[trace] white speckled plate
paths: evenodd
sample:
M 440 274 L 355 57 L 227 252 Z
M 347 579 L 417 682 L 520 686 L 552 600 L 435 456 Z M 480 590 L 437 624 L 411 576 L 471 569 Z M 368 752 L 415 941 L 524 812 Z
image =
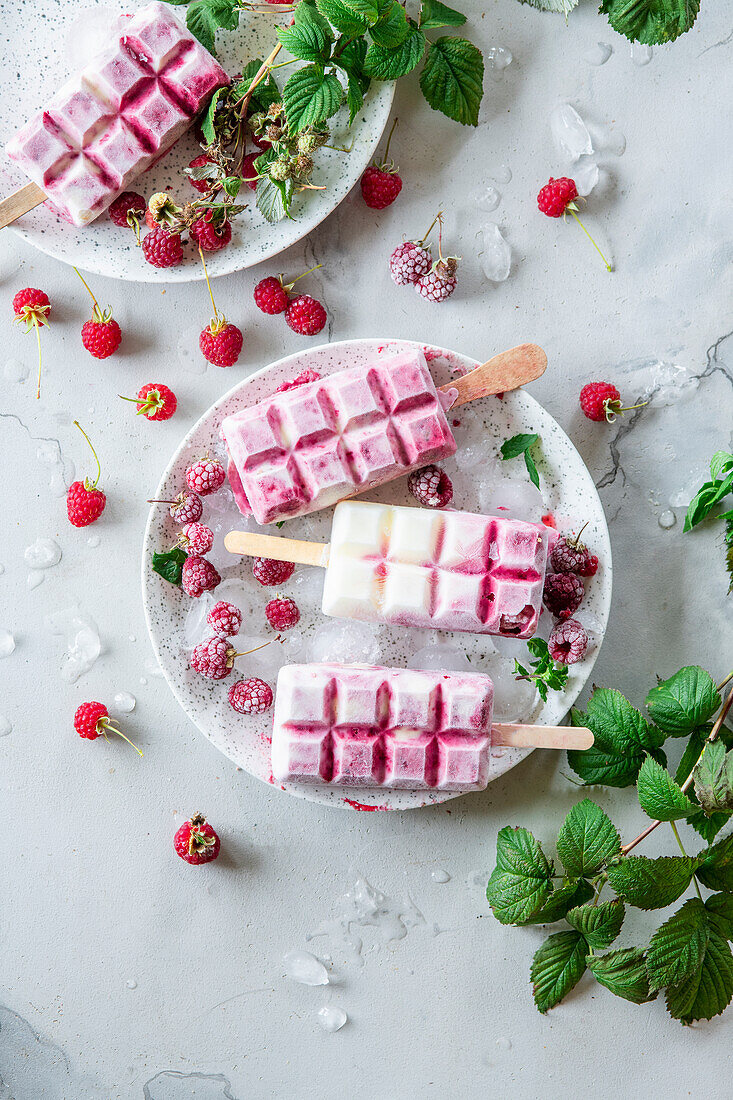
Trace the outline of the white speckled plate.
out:
M 584 660 L 572 666 L 565 692 L 551 692 L 545 705 L 533 693 L 519 702 L 506 695 L 517 687 L 510 673 L 513 655 L 522 659 L 527 653 L 525 643 L 476 635 L 359 625 L 363 632 L 351 646 L 331 640 L 331 658 L 405 667 L 416 652 L 437 639 L 454 650 L 459 661 L 451 666 L 489 672 L 496 682 L 495 720 L 526 720 L 553 725 L 562 720 L 590 676 L 604 634 L 610 607 L 612 578 L 610 542 L 602 506 L 589 473 L 574 446 L 552 417 L 528 394 L 520 390 L 501 399 L 490 397 L 455 410 L 454 429 L 459 445 L 458 454 L 443 464 L 454 482 L 454 506 L 470 511 L 495 511 L 536 521 L 550 511 L 561 530 L 577 529 L 587 522 L 584 539 L 601 560 L 600 570 L 586 584 L 586 597 L 577 615 L 590 631 L 592 643 Z M 183 641 L 187 614 L 205 614 L 207 596 L 195 602 L 156 575 L 150 567 L 150 554 L 175 542 L 175 527 L 166 507 L 152 508 L 144 537 L 142 565 L 143 600 L 153 646 L 169 684 L 187 714 L 209 739 L 238 765 L 265 782 L 272 782 L 269 753 L 272 713 L 243 717 L 232 710 L 227 700 L 228 681 L 211 683 L 189 669 Z M 310 368 L 323 375 L 416 345 L 406 341 L 351 340 L 304 350 L 265 367 L 238 384 L 209 409 L 188 434 L 168 464 L 154 497 L 169 500 L 183 488 L 185 467 L 207 452 L 223 455 L 218 429 L 224 417 L 271 394 L 279 384 Z M 252 579 L 249 559 L 231 558 L 220 544 L 224 534 L 232 527 L 259 529 L 250 518 L 240 517 L 226 489 L 205 499 L 203 521 L 220 527 L 212 555 L 224 581 L 207 599 L 227 598 L 242 608 L 252 644 L 274 634 L 265 623 L 264 605 L 279 589 L 263 588 Z M 322 643 L 324 627 L 335 630 L 347 621 L 324 617 L 320 611 L 321 569 L 300 566 L 280 591 L 293 596 L 301 609 L 301 620 L 284 647 L 237 659 L 235 672 L 275 680 L 266 665 L 274 659 L 281 663 L 305 661 L 315 632 Z M 362 809 L 405 809 L 449 800 L 455 792 L 356 790 L 292 782 L 282 789 L 310 800 Z M 538 459 L 543 496 L 535 499 L 521 459 L 499 464 L 498 448 L 505 439 L 521 432 L 538 432 L 542 439 Z M 285 523 L 280 534 L 328 542 L 333 508 Z M 475 360 L 436 348 L 425 348 L 437 384 L 477 366 Z M 493 749 L 489 776 L 492 780 L 525 758 L 531 750 Z M 415 505 L 403 477 L 367 495 L 371 499 Z M 540 630 L 546 636 L 551 624 L 545 612 Z
M 130 3 L 79 7 L 67 0 L 0 0 L 0 51 L 5 59 L 5 94 L 0 97 L 0 195 L 6 195 L 28 182 L 19 169 L 7 160 L 2 147 L 19 125 L 46 101 L 68 75 L 80 67 L 99 46 L 116 16 L 143 6 L 143 0 Z M 350 154 L 331 149 L 319 149 L 313 182 L 326 189 L 301 193 L 293 203 L 293 219 L 270 226 L 255 208 L 253 192 L 245 191 L 248 208 L 232 221 L 232 243 L 206 260 L 211 277 L 239 271 L 276 255 L 305 236 L 339 205 L 360 177 L 372 157 L 389 116 L 395 84 L 374 82 L 353 127 L 346 133 L 347 114 L 344 109 L 330 122 L 333 146 L 353 145 Z M 203 279 L 200 261 L 191 243 L 185 246 L 184 263 L 161 271 L 146 263 L 131 231 L 114 226 L 105 212 L 87 228 L 79 230 L 61 220 L 43 205 L 25 215 L 10 228 L 46 253 L 89 272 L 136 281 L 166 283 Z M 250 59 L 268 55 L 276 41 L 274 26 L 288 19 L 274 7 L 272 15 L 242 12 L 238 32 L 219 32 L 217 44 L 218 59 L 229 74 L 237 73 Z M 180 172 L 201 150 L 191 129 L 164 158 L 131 186 L 148 196 L 157 191 L 169 191 L 184 198 L 196 196 Z M 185 8 L 176 9 L 180 18 L 185 20 Z

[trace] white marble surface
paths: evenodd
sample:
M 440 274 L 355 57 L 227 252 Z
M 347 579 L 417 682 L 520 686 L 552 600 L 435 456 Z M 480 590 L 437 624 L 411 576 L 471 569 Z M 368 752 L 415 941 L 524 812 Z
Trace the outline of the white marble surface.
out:
M 202 1100 L 461 1097 L 563 1095 L 728 1096 L 730 1086 L 716 1068 L 731 1016 L 683 1030 L 658 1003 L 635 1008 L 584 980 L 566 1003 L 544 1018 L 532 1006 L 527 970 L 541 931 L 505 929 L 492 918 L 483 894 L 499 826 L 523 823 L 545 838 L 578 796 L 562 758 L 539 752 L 483 794 L 400 816 L 339 812 L 288 798 L 237 772 L 187 721 L 162 681 L 151 674 L 139 589 L 139 552 L 148 496 L 183 430 L 240 375 L 300 345 L 282 321 L 255 313 L 250 291 L 262 274 L 324 263 L 311 282 L 329 307 L 331 338 L 385 334 L 442 343 L 480 358 L 520 340 L 535 339 L 547 348 L 552 368 L 531 390 L 571 434 L 599 484 L 614 544 L 615 602 L 595 678 L 640 702 L 654 675 L 697 661 L 722 677 L 730 667 L 731 614 L 718 539 L 713 529 L 682 537 L 682 508 L 671 530 L 659 527 L 658 515 L 700 478 L 712 450 L 731 445 L 733 346 L 731 339 L 731 198 L 724 178 L 730 135 L 723 108 L 731 93 L 731 12 L 708 1 L 694 30 L 641 68 L 589 3 L 564 22 L 504 0 L 472 15 L 470 31 L 485 46 L 508 46 L 515 59 L 500 83 L 488 76 L 481 125 L 469 134 L 418 105 L 413 88 L 399 89 L 396 152 L 406 187 L 393 208 L 375 215 L 354 195 L 305 243 L 273 265 L 217 281 L 218 306 L 245 329 L 246 354 L 235 368 L 195 373 L 178 355 L 179 336 L 189 348 L 210 314 L 203 285 L 155 289 L 95 279 L 99 299 L 112 302 L 126 338 L 120 355 L 98 364 L 82 350 L 77 333 L 87 313 L 86 293 L 69 269 L 1 236 L 0 273 L 5 315 L 1 358 L 33 367 L 34 343 L 9 323 L 11 293 L 25 285 L 41 286 L 52 296 L 55 323 L 44 335 L 44 400 L 35 403 L 32 382 L 3 381 L 0 428 L 3 463 L 0 628 L 14 631 L 17 650 L 0 664 L 0 710 L 14 727 L 0 742 L 4 844 L 0 922 L 0 1092 L 4 1100 Z M 351 867 L 394 898 L 409 894 L 427 922 L 384 944 L 366 929 L 362 967 L 335 962 L 332 987 L 306 988 L 285 979 L 281 957 L 326 919 L 350 880 Z M 549 111 L 566 98 L 590 121 L 626 135 L 626 154 L 603 160 L 603 180 L 588 202 L 587 223 L 616 259 L 609 276 L 576 227 L 543 219 L 534 208 L 539 183 L 570 168 L 552 152 Z M 389 283 L 385 258 L 402 236 L 420 233 L 439 205 L 446 209 L 448 242 L 464 257 L 460 290 L 447 306 L 434 307 Z M 55 440 L 80 474 L 91 471 L 73 418 L 87 425 L 99 446 L 109 504 L 101 521 L 87 531 L 72 530 L 36 454 L 41 440 Z M 698 384 L 678 404 L 644 409 L 609 428 L 582 420 L 576 397 L 582 383 L 607 376 L 630 398 L 641 394 L 658 359 L 680 364 Z M 501 163 L 514 173 L 495 216 L 515 251 L 510 278 L 498 287 L 483 282 L 474 254 L 476 229 L 491 216 L 476 211 L 472 194 Z M 44 615 L 77 602 L 98 625 L 105 650 L 92 671 L 73 685 L 60 677 L 61 641 L 44 627 Z M 75 706 L 85 698 L 109 699 L 123 689 L 138 699 L 125 727 L 146 753 L 142 761 L 122 743 L 82 743 L 70 727 Z M 223 837 L 219 862 L 198 871 L 175 859 L 170 840 L 180 821 L 201 807 Z M 180 412 L 166 425 L 142 423 L 115 397 L 151 380 L 166 380 L 179 394 Z M 56 538 L 64 555 L 38 588 L 28 591 L 23 551 L 39 536 Z M 630 792 L 598 794 L 627 837 L 637 831 L 640 813 Z M 350 1020 L 336 1035 L 322 1032 L 315 1013 L 326 1003 L 345 1008 Z M 602 68 L 583 59 L 598 40 L 615 50 Z M 649 855 L 668 847 L 660 829 L 645 849 Z M 645 936 L 642 920 L 625 931 L 626 943 Z

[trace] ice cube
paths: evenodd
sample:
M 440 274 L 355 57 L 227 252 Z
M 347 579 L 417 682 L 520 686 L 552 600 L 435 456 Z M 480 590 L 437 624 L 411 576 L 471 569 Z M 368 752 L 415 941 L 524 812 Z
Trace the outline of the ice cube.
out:
M 313 662 L 334 661 L 345 663 L 378 663 L 380 651 L 376 628 L 370 624 L 338 619 L 334 619 L 325 623 L 317 628 L 306 649 L 308 660 Z
M 490 280 L 494 282 L 502 282 L 506 280 L 510 272 L 511 264 L 511 248 L 503 236 L 499 228 L 495 223 L 489 222 L 480 229 L 477 234 L 481 238 L 482 248 L 478 253 L 483 273 Z
M 213 632 L 206 621 L 206 617 L 216 601 L 211 592 L 206 592 L 200 598 L 191 600 L 189 609 L 186 615 L 183 630 L 183 645 L 185 649 L 190 650 L 210 636 Z
M 471 671 L 472 667 L 464 651 L 458 644 L 447 641 L 432 641 L 412 654 L 407 663 L 410 669 L 434 670 L 439 671 L 443 670 L 459 672 L 464 671 Z
M 319 568 L 306 566 L 297 570 L 293 577 L 293 597 L 301 612 L 306 608 L 320 607 L 322 598 L 324 575 L 323 570 Z
M 505 71 L 513 61 L 513 56 L 511 52 L 508 48 L 501 46 L 490 46 L 485 55 L 489 65 L 489 71 L 493 79 L 497 81 L 501 80 Z
M 525 480 L 504 478 L 480 487 L 480 509 L 482 513 L 505 518 L 521 519 L 530 522 L 539 522 L 546 509 L 542 494 L 528 478 Z
M 579 162 L 574 172 L 574 179 L 577 189 L 579 195 L 584 197 L 588 195 L 598 183 L 600 174 L 598 165 L 593 161 L 583 157 Z
M 317 1013 L 318 1022 L 322 1029 L 332 1033 L 340 1029 L 346 1023 L 348 1018 L 347 1014 L 342 1008 L 335 1006 L 323 1006 Z
M 32 569 L 45 569 L 55 566 L 61 560 L 62 552 L 58 544 L 53 539 L 38 537 L 35 542 L 27 547 L 24 552 L 24 560 L 27 566 Z
M 298 983 L 312 986 L 325 985 L 329 983 L 328 973 L 322 962 L 311 953 L 307 951 L 294 949 L 285 954 L 282 960 L 286 976 Z
M 576 110 L 568 103 L 563 103 L 553 109 L 550 116 L 550 123 L 553 140 L 559 152 L 573 162 L 577 161 L 580 156 L 590 154 L 594 151 L 588 129 Z
M 483 211 L 490 212 L 497 208 L 501 201 L 501 193 L 492 184 L 483 184 L 475 193 L 474 201 L 476 206 Z
M 537 693 L 533 682 L 526 680 L 516 680 L 513 661 L 496 657 L 489 664 L 486 670 L 493 680 L 494 686 L 494 720 L 500 722 L 522 722 L 529 718 L 536 704 Z M 523 656 L 517 656 L 521 663 L 528 668 L 526 648 Z
M 0 630 L 0 658 L 5 658 L 9 656 L 14 652 L 16 645 L 14 636 L 10 631 L 4 630 Z

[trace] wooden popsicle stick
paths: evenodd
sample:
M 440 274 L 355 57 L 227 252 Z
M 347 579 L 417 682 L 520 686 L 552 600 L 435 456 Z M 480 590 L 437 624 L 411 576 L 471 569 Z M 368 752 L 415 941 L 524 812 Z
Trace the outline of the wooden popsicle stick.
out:
M 458 389 L 458 395 L 452 408 L 488 395 L 512 391 L 540 377 L 547 367 L 547 355 L 537 344 L 526 343 L 500 353 L 468 373 L 440 387 L 440 391 L 447 392 L 452 389 Z
M 529 747 L 563 749 L 577 749 L 584 750 L 590 748 L 594 742 L 594 736 L 591 730 L 584 727 L 562 726 L 538 726 L 534 725 L 497 723 L 492 725 L 492 742 L 497 745 L 517 747 Z
M 225 537 L 225 547 L 232 554 L 259 556 L 278 560 L 318 566 L 325 568 L 328 564 L 330 544 L 298 540 L 252 532 L 230 531 Z
M 0 229 L 4 228 L 32 209 L 44 202 L 47 198 L 46 194 L 34 183 L 30 183 L 0 201 Z

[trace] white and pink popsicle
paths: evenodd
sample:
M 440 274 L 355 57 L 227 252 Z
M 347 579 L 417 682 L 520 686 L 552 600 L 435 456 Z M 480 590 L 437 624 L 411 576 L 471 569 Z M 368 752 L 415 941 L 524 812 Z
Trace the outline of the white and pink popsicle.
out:
M 224 540 L 228 551 L 326 566 L 322 610 L 329 615 L 408 626 L 425 627 L 529 639 L 535 632 L 540 616 L 547 556 L 548 530 L 542 525 L 457 511 L 440 511 L 345 500 L 335 508 L 330 544 L 321 544 L 245 532 L 230 532 Z
M 548 360 L 538 345 L 525 344 L 498 355 L 472 372 L 438 389 L 435 385 L 423 353 L 416 348 L 362 366 L 350 367 L 323 378 L 273 395 L 224 419 L 221 432 L 229 453 L 229 480 L 240 510 L 265 524 L 321 509 L 453 454 L 457 445 L 446 416 L 447 409 L 477 397 L 513 389 L 541 375 Z
M 226 73 L 202 45 L 182 26 L 167 4 L 152 2 L 124 21 L 122 28 L 111 35 L 110 44 L 72 78 L 7 142 L 6 153 L 45 194 L 54 210 L 71 223 L 80 227 L 94 220 L 142 172 L 172 147 L 218 88 L 230 83 Z

